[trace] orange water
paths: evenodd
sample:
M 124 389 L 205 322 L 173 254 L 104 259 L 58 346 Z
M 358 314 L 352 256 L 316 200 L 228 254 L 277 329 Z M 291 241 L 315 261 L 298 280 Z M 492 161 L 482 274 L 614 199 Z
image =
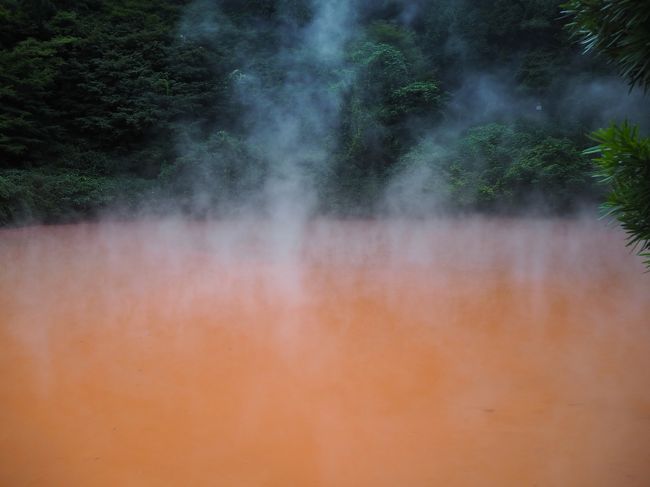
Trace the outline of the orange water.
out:
M 650 276 L 623 245 L 623 234 L 598 222 L 464 220 L 455 222 L 321 222 L 290 229 L 258 223 L 185 223 L 171 221 L 4 230 L 0 234 L 0 486 L 392 486 L 650 486 Z

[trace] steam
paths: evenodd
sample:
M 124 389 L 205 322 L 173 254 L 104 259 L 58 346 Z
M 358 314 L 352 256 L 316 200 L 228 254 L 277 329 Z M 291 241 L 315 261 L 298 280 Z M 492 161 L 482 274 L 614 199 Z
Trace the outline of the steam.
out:
M 446 128 L 450 125 L 459 131 L 470 127 L 495 121 L 504 122 L 514 122 L 522 120 L 547 124 L 560 120 L 569 128 L 572 124 L 590 131 L 615 121 L 620 122 L 627 119 L 646 127 L 650 121 L 648 114 L 648 103 L 642 90 L 637 88 L 631 91 L 624 80 L 613 76 L 568 77 L 557 80 L 547 89 L 547 93 L 537 95 L 518 92 L 513 76 L 514 68 L 493 72 L 472 72 L 464 74 L 461 85 L 453 92 L 447 108 Z
M 72 486 L 102 467 L 110 479 L 195 483 L 222 477 L 241 485 L 473 485 L 526 484 L 620 485 L 627 470 L 647 477 L 647 412 L 650 394 L 639 371 L 648 370 L 648 282 L 636 257 L 626 253 L 622 234 L 593 220 L 447 218 L 466 196 L 448 170 L 456 146 L 474 126 L 495 122 L 546 125 L 563 116 L 587 130 L 621 117 L 648 119 L 640 92 L 626 93 L 624 83 L 611 77 L 554 80 L 545 96 L 517 91 L 513 65 L 490 73 L 469 65 L 461 38 L 450 34 L 446 47 L 459 55 L 459 83 L 450 88 L 443 122 L 416 117 L 406 127 L 412 141 L 389 171 L 373 211 L 384 220 L 345 221 L 320 218 L 340 144 L 336 138 L 346 99 L 358 75 L 345 53 L 362 35 L 362 21 L 388 5 L 397 23 L 415 25 L 429 1 L 311 0 L 307 17 L 289 15 L 292 2 L 276 2 L 287 11 L 278 25 L 257 24 L 254 35 L 265 36 L 274 30 L 262 61 L 248 59 L 250 37 L 233 43 L 227 34 L 237 28 L 225 12 L 225 1 L 195 0 L 188 6 L 178 29 L 178 41 L 210 45 L 216 37 L 228 43 L 235 65 L 228 74 L 229 88 L 241 111 L 236 127 L 197 127 L 190 119 L 176 141 L 181 170 L 162 175 L 183 190 L 182 209 L 219 220 L 199 223 L 183 218 L 3 231 L 0 241 L 0 338 L 11 353 L 5 354 L 6 452 L 21 457 L 19 481 L 50 477 Z M 60 454 L 50 456 L 55 466 L 43 469 L 42 450 L 57 447 Z M 460 9 L 465 2 L 437 1 L 439 8 Z M 72 468 L 60 468 L 61 458 L 72 459 Z M 82 460 L 91 449 L 93 461 Z
M 456 28 L 463 5 L 437 1 L 435 8 L 421 1 L 371 2 L 367 1 L 313 0 L 304 4 L 308 15 L 296 15 L 296 5 L 278 1 L 278 19 L 272 25 L 260 20 L 253 29 L 256 35 L 269 37 L 262 66 L 258 56 L 248 57 L 254 38 L 231 43 L 227 34 L 239 28 L 222 10 L 223 2 L 196 0 L 188 6 L 179 27 L 179 42 L 230 42 L 228 54 L 236 63 L 229 75 L 231 95 L 240 108 L 237 127 L 230 133 L 216 127 L 208 136 L 196 134 L 191 123 L 178 139 L 179 160 L 200 161 L 186 166 L 183 178 L 173 173 L 170 178 L 183 183 L 191 212 L 202 214 L 217 212 L 239 218 L 263 218 L 272 220 L 286 242 L 294 253 L 301 228 L 330 205 L 328 190 L 340 183 L 332 181 L 341 147 L 338 138 L 345 101 L 358 75 L 348 56 L 350 45 L 363 37 L 362 23 L 387 12 L 400 25 L 415 26 L 423 15 L 431 15 L 434 10 L 450 19 L 444 42 L 446 56 L 454 57 L 456 82 L 450 81 L 443 121 L 414 118 L 405 140 L 412 140 L 412 147 L 406 147 L 386 180 L 378 181 L 379 197 L 373 206 L 379 214 L 422 216 L 439 216 L 454 208 L 450 181 L 442 169 L 454 146 L 473 127 L 495 122 L 508 124 L 527 123 L 552 129 L 557 119 L 576 133 L 584 134 L 613 120 L 629 119 L 650 127 L 646 100 L 638 89 L 629 93 L 624 81 L 610 75 L 583 77 L 559 76 L 538 92 L 520 90 L 516 78 L 524 59 L 513 59 L 496 70 L 486 71 L 474 66 L 467 44 Z M 389 130 L 373 120 L 378 131 Z M 375 161 L 359 161 L 372 167 Z M 343 210 L 355 215 L 354 207 Z
M 240 65 L 230 74 L 233 91 L 241 106 L 240 116 L 243 120 L 243 143 L 249 150 L 248 161 L 237 161 L 247 166 L 244 170 L 256 189 L 242 198 L 242 191 L 235 191 L 229 203 L 235 203 L 240 213 L 257 213 L 282 223 L 284 227 L 300 224 L 313 216 L 318 207 L 318 192 L 338 144 L 333 136 L 340 121 L 343 94 L 355 76 L 346 65 L 344 49 L 356 32 L 356 2 L 337 0 L 313 1 L 310 20 L 303 25 L 288 16 L 275 36 L 278 41 L 269 47 L 264 72 L 246 57 L 246 46 L 235 45 L 233 55 Z M 181 26 L 181 32 L 192 32 L 206 42 L 210 42 L 210 34 L 231 28 L 228 19 L 220 11 L 217 3 L 200 0 L 190 6 Z M 208 205 L 213 189 L 201 187 L 206 174 L 194 174 L 196 181 L 195 191 Z M 179 143 L 179 154 L 194 150 L 193 146 L 202 144 L 186 135 Z M 247 164 L 249 160 L 264 161 L 256 165 Z M 268 71 L 278 74 L 272 79 L 268 78 Z M 229 157 L 223 152 L 220 157 Z
M 245 108 L 249 132 L 246 140 L 254 146 L 262 148 L 270 168 L 264 190 L 266 207 L 272 218 L 278 218 L 286 221 L 310 217 L 317 205 L 317 185 L 322 179 L 335 149 L 331 134 L 336 130 L 341 112 L 342 90 L 346 82 L 344 48 L 353 33 L 354 3 L 341 0 L 328 0 L 315 4 L 313 18 L 309 24 L 292 33 L 270 60 L 284 79 L 276 86 L 266 86 L 259 73 L 249 67 L 238 79 L 238 90 Z

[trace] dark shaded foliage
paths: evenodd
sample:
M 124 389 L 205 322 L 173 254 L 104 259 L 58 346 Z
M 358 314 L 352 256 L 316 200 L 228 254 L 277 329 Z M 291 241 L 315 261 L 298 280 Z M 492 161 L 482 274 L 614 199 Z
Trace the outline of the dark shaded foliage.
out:
M 567 26 L 579 40 L 586 53 L 595 52 L 603 55 L 618 67 L 622 76 L 629 79 L 631 86 L 639 85 L 647 90 L 650 85 L 650 3 L 643 0 L 572 0 L 563 5 L 565 15 L 571 19 Z
M 641 138 L 637 128 L 625 123 L 620 126 L 613 124 L 608 128 L 599 130 L 593 134 L 593 138 L 599 145 L 585 152 L 589 154 L 597 154 L 598 177 L 612 188 L 604 205 L 607 215 L 616 216 L 629 235 L 628 244 L 646 259 L 646 263 L 650 269 L 650 137 Z
M 612 188 L 604 207 L 607 215 L 616 216 L 629 235 L 629 244 L 647 259 L 646 264 L 650 270 L 650 190 L 650 138 L 641 138 L 638 128 L 626 123 L 619 125 L 613 124 L 608 128 L 596 132 L 591 136 L 599 145 L 585 152 L 600 155 L 595 160 L 598 167 L 598 177 Z M 594 51 L 605 56 L 607 60 L 617 66 L 621 75 L 629 80 L 631 88 L 639 84 L 646 92 L 650 86 L 650 2 L 637 0 L 594 0 L 588 1 L 574 0 L 564 4 L 565 13 L 571 20 L 567 26 L 580 41 L 586 53 Z
M 5 0 L 0 3 L 0 224 L 24 221 L 63 221 L 89 217 L 106 207 L 121 204 L 130 208 L 152 194 L 177 201 L 187 212 L 227 211 L 235 202 L 256 200 L 269 164 L 263 151 L 247 143 L 246 133 L 252 121 L 241 115 L 263 95 L 274 95 L 291 74 L 275 56 L 313 16 L 312 2 L 305 0 L 147 0 Z M 344 213 L 369 211 L 381 196 L 390 180 L 410 158 L 424 131 L 445 127 L 447 102 L 469 71 L 504 71 L 517 92 L 543 99 L 550 114 L 562 77 L 601 68 L 597 65 L 571 67 L 574 51 L 562 28 L 557 2 L 549 0 L 503 1 L 384 1 L 364 3 L 359 30 L 346 47 L 346 61 L 352 82 L 343 88 L 340 122 L 327 137 L 333 150 L 327 169 L 317 180 L 325 211 Z M 593 195 L 588 166 L 578 150 L 585 127 L 574 125 L 566 136 L 535 130 L 520 130 L 514 120 L 472 128 L 449 146 L 449 158 L 435 169 L 451 184 L 450 207 L 507 212 L 540 198 L 554 212 L 570 211 L 579 195 Z M 305 59 L 299 64 L 307 75 L 322 69 Z M 254 71 L 255 90 L 241 82 Z M 347 76 L 331 73 L 333 85 Z M 409 7 L 418 7 L 417 15 L 408 17 Z

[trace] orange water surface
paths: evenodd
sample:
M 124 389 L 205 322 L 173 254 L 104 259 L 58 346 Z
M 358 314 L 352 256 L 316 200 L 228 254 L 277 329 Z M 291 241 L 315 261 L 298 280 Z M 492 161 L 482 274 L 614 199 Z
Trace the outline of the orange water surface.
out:
M 623 233 L 598 221 L 467 220 L 451 221 L 314 222 L 303 225 L 248 221 L 193 223 L 172 220 L 17 229 L 0 231 L 0 486 L 67 486 L 382 487 L 458 486 L 539 487 L 650 486 L 650 275 L 626 248 Z

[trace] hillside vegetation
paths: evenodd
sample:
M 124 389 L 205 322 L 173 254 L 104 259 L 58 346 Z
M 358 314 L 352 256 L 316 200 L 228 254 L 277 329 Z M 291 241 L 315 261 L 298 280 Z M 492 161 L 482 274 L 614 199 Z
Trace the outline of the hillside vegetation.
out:
M 434 194 L 436 204 L 421 211 L 519 212 L 528 207 L 562 215 L 599 196 L 589 160 L 581 152 L 588 144 L 586 134 L 602 122 L 598 108 L 577 97 L 571 86 L 609 74 L 609 68 L 581 56 L 563 28 L 558 2 L 546 0 L 490 1 L 369 2 L 360 9 L 353 33 L 346 39 L 341 61 L 332 66 L 314 62 L 309 51 L 286 39 L 312 22 L 315 8 L 306 0 L 187 1 L 137 0 L 3 0 L 0 6 L 0 224 L 34 221 L 55 222 L 89 218 L 106 208 L 132 209 L 152 200 L 196 215 L 217 211 L 237 201 L 254 201 L 274 163 L 268 148 L 253 137 L 250 106 L 260 106 L 261 99 L 291 105 L 291 90 L 280 91 L 296 74 L 320 80 L 325 91 L 336 92 L 339 114 L 322 135 L 326 167 L 314 176 L 319 212 L 334 214 L 366 214 L 388 206 L 380 201 L 407 175 L 416 171 L 417 194 Z M 407 3 L 418 7 L 416 15 L 408 16 Z M 287 55 L 293 71 L 284 68 Z

